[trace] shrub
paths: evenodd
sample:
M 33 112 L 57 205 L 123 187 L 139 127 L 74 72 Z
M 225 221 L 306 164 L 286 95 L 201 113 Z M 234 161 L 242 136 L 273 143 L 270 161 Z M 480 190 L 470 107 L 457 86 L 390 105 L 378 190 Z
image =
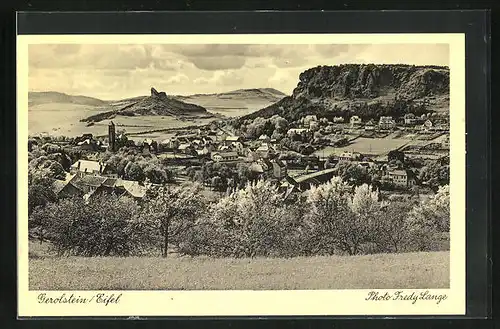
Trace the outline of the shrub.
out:
M 55 203 L 50 203 L 45 208 L 36 208 L 29 220 L 41 223 L 47 237 L 59 255 L 68 254 L 84 256 L 127 256 L 135 254 L 140 254 L 142 250 L 147 248 L 149 243 L 148 238 L 150 230 L 147 224 L 138 217 L 138 207 L 134 200 L 113 195 L 103 195 L 97 200 L 90 199 L 89 203 L 80 198 L 68 199 L 61 200 Z

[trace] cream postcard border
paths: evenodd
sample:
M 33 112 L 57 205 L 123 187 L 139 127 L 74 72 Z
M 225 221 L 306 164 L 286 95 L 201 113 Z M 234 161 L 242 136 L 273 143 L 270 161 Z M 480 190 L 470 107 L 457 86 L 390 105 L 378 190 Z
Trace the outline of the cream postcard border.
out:
M 18 205 L 17 234 L 18 280 L 18 316 L 187 316 L 300 315 L 436 315 L 465 314 L 466 306 L 465 219 L 465 179 L 465 34 L 268 34 L 262 35 L 250 34 L 246 35 L 17 35 L 17 162 Z M 28 269 L 27 179 L 28 101 L 28 44 L 48 44 L 46 43 L 131 44 L 159 44 L 163 43 L 190 44 L 228 43 L 239 44 L 413 44 L 447 43 L 450 47 L 450 161 L 452 165 L 450 171 L 451 224 L 450 233 L 450 289 L 430 289 L 431 294 L 447 294 L 447 299 L 438 304 L 434 301 L 418 301 L 414 304 L 409 301 L 366 301 L 369 290 L 306 290 L 260 291 L 124 291 L 119 303 L 106 306 L 94 303 L 86 304 L 39 304 L 36 297 L 43 291 L 28 291 Z M 77 296 L 90 297 L 99 291 L 71 291 Z M 376 290 L 383 293 L 401 290 L 411 293 L 425 290 L 402 289 Z M 63 291 L 46 292 L 56 296 Z

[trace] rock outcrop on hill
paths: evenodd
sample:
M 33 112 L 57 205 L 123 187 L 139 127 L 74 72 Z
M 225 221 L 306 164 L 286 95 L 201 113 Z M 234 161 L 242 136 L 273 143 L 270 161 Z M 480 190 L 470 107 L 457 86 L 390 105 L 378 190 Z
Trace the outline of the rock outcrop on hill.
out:
M 435 111 L 439 112 L 448 111 L 449 103 L 449 71 L 448 67 L 431 66 L 356 64 L 346 64 L 337 66 L 320 66 L 306 70 L 300 74 L 298 84 L 291 95 L 284 98 L 272 105 L 243 117 L 241 119 L 252 119 L 258 117 L 269 117 L 276 114 L 293 121 L 305 115 L 314 114 L 326 117 L 360 115 L 363 119 L 377 118 L 382 115 L 401 116 L 409 112 L 420 114 Z
M 151 92 L 150 96 L 137 98 L 120 108 L 94 115 L 82 120 L 82 121 L 95 122 L 113 118 L 118 115 L 127 116 L 172 116 L 178 118 L 202 117 L 207 118 L 214 116 L 204 108 L 205 107 L 180 101 L 171 97 L 167 96 L 165 92 L 158 92 L 155 88 L 151 88 Z

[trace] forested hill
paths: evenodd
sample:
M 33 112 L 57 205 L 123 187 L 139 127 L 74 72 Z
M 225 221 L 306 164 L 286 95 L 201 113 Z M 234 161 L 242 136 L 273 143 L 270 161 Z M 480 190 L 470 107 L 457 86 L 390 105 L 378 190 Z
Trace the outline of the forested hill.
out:
M 298 83 L 291 96 L 285 97 L 276 103 L 241 118 L 252 119 L 259 117 L 269 118 L 274 115 L 279 115 L 290 121 L 294 121 L 306 115 L 313 114 L 326 117 L 359 115 L 363 119 L 377 118 L 383 115 L 398 117 L 410 112 L 418 115 L 429 112 L 447 113 L 449 109 L 449 68 L 438 66 L 420 66 L 406 65 L 347 64 L 336 66 L 320 66 L 306 70 L 300 74 Z

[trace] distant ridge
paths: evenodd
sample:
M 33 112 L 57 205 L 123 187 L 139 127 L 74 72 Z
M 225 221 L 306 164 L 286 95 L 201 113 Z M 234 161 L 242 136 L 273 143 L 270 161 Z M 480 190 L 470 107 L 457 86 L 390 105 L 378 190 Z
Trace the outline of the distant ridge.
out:
M 190 98 L 198 96 L 213 96 L 236 95 L 258 95 L 258 94 L 262 95 L 266 95 L 275 96 L 279 98 L 286 96 L 286 94 L 276 89 L 272 88 L 250 88 L 246 89 L 238 89 L 225 92 L 215 93 L 202 93 L 187 95 L 177 95 L 173 97 L 180 98 Z
M 59 92 L 50 91 L 42 92 L 32 92 L 34 91 L 28 93 L 28 105 L 33 106 L 41 104 L 53 103 L 89 105 L 90 106 L 103 106 L 107 104 L 107 102 L 96 98 L 86 96 L 76 95 L 71 95 Z

